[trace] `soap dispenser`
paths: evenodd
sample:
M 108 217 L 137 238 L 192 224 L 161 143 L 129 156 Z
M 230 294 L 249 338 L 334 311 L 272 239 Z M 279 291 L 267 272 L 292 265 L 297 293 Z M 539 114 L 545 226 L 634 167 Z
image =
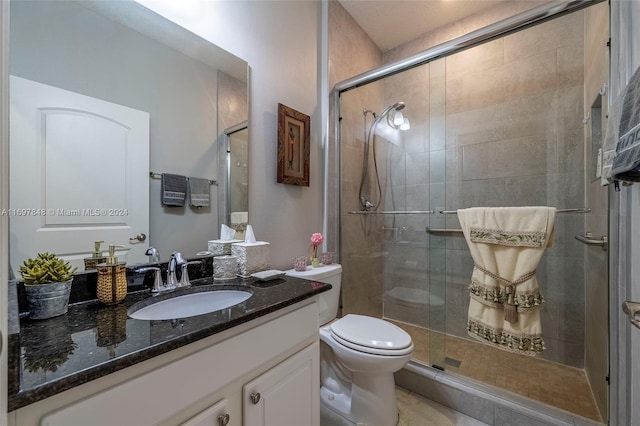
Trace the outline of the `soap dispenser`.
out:
M 119 262 L 115 254 L 116 247 L 124 248 L 124 246 L 116 245 L 109 245 L 109 253 L 105 263 L 101 263 L 97 265 L 97 273 L 98 277 L 97 284 L 97 294 L 98 300 L 106 304 L 113 304 L 118 303 L 124 299 L 127 293 L 126 266 L 126 262 Z
M 96 270 L 98 264 L 106 262 L 106 258 L 103 254 L 100 246 L 105 241 L 94 241 L 94 251 L 91 257 L 84 258 L 85 270 Z

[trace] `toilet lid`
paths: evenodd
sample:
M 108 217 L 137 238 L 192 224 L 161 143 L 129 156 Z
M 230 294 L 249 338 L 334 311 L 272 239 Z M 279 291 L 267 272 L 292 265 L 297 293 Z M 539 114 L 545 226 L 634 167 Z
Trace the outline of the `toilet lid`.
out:
M 375 349 L 392 350 L 401 350 L 412 346 L 412 341 L 410 335 L 400 328 L 386 321 L 372 317 L 350 314 L 332 323 L 330 327 L 333 334 L 340 338 L 358 346 Z

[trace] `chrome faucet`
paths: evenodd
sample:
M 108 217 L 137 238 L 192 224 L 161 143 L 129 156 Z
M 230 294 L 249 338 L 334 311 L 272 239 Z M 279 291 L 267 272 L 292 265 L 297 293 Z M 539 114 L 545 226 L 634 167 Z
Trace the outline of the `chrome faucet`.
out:
M 152 293 L 158 293 L 164 291 L 168 289 L 162 280 L 161 273 L 161 269 L 158 267 L 143 267 L 135 270 L 141 273 L 152 271 L 154 272 L 154 283 L 152 289 Z
M 149 263 L 159 263 L 160 261 L 160 254 L 158 250 L 154 247 L 151 246 L 146 250 L 145 255 L 149 256 Z
M 175 288 L 181 286 L 177 279 L 176 272 L 177 266 L 182 266 L 185 262 L 184 258 L 180 252 L 175 251 L 171 254 L 168 265 L 167 280 L 166 286 L 170 288 Z
M 188 273 L 188 265 L 199 264 L 203 263 L 200 261 L 188 261 L 181 264 L 181 275 L 180 282 L 176 285 L 179 287 L 186 287 L 191 285 Z

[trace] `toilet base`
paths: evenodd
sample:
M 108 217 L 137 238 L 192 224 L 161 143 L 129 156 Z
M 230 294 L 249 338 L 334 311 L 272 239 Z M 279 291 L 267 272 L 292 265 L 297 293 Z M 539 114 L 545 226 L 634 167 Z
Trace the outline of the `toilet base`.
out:
M 339 414 L 334 411 L 324 403 L 320 403 L 320 426 L 358 426 L 353 422 Z
M 321 426 L 395 426 L 399 423 L 399 418 L 395 395 L 395 385 L 391 394 L 388 393 L 383 399 L 375 398 L 376 402 L 375 407 L 369 404 L 363 404 L 364 401 L 358 396 L 359 391 L 356 386 L 355 395 L 355 401 L 356 407 L 352 407 L 353 400 L 352 395 L 345 393 L 336 393 L 329 390 L 323 386 L 320 390 L 321 410 Z M 366 401 L 372 396 L 369 393 Z

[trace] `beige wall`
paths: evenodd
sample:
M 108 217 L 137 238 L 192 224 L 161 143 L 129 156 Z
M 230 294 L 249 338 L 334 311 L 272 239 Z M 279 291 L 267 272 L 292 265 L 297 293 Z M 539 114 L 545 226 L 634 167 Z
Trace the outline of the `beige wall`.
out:
M 292 256 L 308 254 L 311 233 L 322 231 L 323 197 L 323 175 L 324 163 L 321 144 L 322 127 L 318 86 L 318 58 L 321 6 L 317 1 L 267 1 L 214 1 L 190 2 L 190 7 L 179 10 L 161 9 L 157 2 L 143 2 L 184 27 L 248 62 L 250 68 L 249 133 L 249 218 L 257 239 L 270 242 L 271 267 L 278 269 L 292 268 Z M 278 102 L 311 116 L 310 187 L 305 187 L 280 184 L 276 182 L 277 160 L 277 108 Z M 166 7 L 171 1 L 161 1 Z

